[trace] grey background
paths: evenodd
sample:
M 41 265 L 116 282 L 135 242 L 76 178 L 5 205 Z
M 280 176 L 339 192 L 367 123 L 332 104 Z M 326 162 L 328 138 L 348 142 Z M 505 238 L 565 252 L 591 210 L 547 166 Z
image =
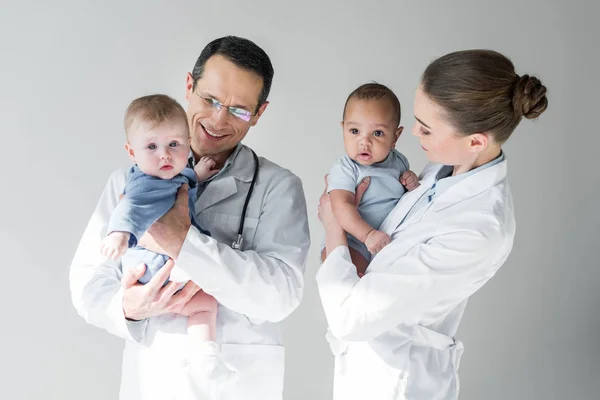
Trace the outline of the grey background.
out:
M 339 122 L 346 95 L 358 85 L 374 79 L 395 89 L 403 106 L 403 124 L 408 129 L 397 144 L 419 173 L 426 161 L 416 139 L 410 136 L 413 92 L 428 61 L 450 51 L 469 48 L 493 48 L 514 59 L 518 73 L 536 74 L 549 89 L 550 108 L 537 122 L 524 121 L 506 146 L 519 230 L 512 255 L 496 277 L 472 298 L 459 333 L 467 348 L 461 366 L 462 399 L 596 399 L 600 390 L 600 337 L 598 237 L 600 184 L 595 161 L 600 142 L 597 133 L 599 5 L 592 1 L 348 1 L 267 2 L 242 0 L 212 2 L 190 1 L 56 1 L 52 2 L 2 1 L 0 12 L 0 111 L 2 197 L 0 239 L 3 261 L 0 334 L 0 397 L 8 399 L 116 399 L 123 342 L 99 329 L 86 325 L 71 306 L 68 285 L 68 265 L 110 171 L 127 163 L 121 120 L 127 104 L 135 97 L 155 92 L 169 93 L 183 103 L 185 75 L 206 43 L 221 35 L 234 34 L 251 38 L 268 52 L 276 71 L 269 109 L 245 141 L 260 154 L 291 169 L 304 180 L 313 239 L 303 304 L 284 324 L 287 349 L 286 399 L 328 399 L 332 389 L 332 359 L 324 339 L 325 321 L 316 290 L 317 248 L 323 233 L 316 217 L 316 203 L 323 186 L 322 177 L 343 150 Z

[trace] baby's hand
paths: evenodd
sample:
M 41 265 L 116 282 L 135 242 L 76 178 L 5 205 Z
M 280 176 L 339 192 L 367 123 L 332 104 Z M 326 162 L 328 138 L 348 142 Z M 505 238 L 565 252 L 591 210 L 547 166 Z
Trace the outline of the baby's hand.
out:
M 367 236 L 364 243 L 371 254 L 376 254 L 388 244 L 390 243 L 391 239 L 386 233 L 373 229 Z
M 212 169 L 216 165 L 215 161 L 209 157 L 205 156 L 200 159 L 200 161 L 195 165 L 194 170 L 196 173 L 198 180 L 201 181 L 205 180 L 217 174 L 221 170 L 217 169 Z
M 113 232 L 103 239 L 101 246 L 101 253 L 106 257 L 113 259 L 117 259 L 125 253 L 128 247 L 128 245 L 130 234 L 125 232 Z
M 415 189 L 420 185 L 419 180 L 417 176 L 413 171 L 407 170 L 400 177 L 400 183 L 405 187 L 407 191 L 411 191 Z

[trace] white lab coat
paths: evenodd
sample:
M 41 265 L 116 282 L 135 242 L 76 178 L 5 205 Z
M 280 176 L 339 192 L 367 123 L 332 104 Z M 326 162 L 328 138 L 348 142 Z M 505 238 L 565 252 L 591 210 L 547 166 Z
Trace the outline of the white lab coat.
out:
M 512 198 L 506 177 L 507 163 L 503 161 L 455 183 L 421 210 L 411 214 L 399 225 L 413 205 L 432 185 L 441 165 L 428 164 L 421 176 L 421 186 L 403 197 L 379 229 L 392 236 L 392 242 L 373 258 L 363 279 L 358 278 L 346 247 L 340 246 L 330 253 L 317 274 L 318 287 L 329 327 L 328 338 L 335 357 L 334 400 L 372 399 L 385 400 L 449 400 L 458 398 L 459 384 L 457 372 L 463 348 L 462 343 L 454 338 L 469 297 L 486 283 L 506 260 L 512 248 L 515 229 Z
M 126 183 L 126 169 L 116 171 L 110 178 L 82 238 L 72 263 L 70 273 L 72 301 L 79 314 L 89 323 L 104 329 L 126 340 L 123 356 L 120 400 L 180 399 L 184 400 L 217 398 L 221 400 L 240 399 L 281 400 L 283 391 L 284 351 L 279 323 L 299 305 L 303 292 L 305 264 L 310 243 L 305 199 L 300 179 L 289 171 L 260 157 L 260 170 L 245 219 L 243 252 L 234 250 L 229 247 L 236 238 L 244 201 L 254 172 L 252 152 L 244 145 L 233 156 L 233 164 L 208 184 L 195 206 L 199 224 L 211 231 L 211 237 L 202 235 L 195 227 L 190 228 L 176 265 L 203 289 L 218 300 L 217 341 L 222 343 L 222 352 L 226 361 L 239 371 L 239 379 L 232 384 L 219 386 L 213 383 L 196 381 L 196 385 L 191 385 L 184 369 L 188 361 L 187 340 L 187 318 L 179 315 L 167 314 L 136 323 L 126 322 L 122 311 L 121 264 L 104 259 L 98 252 L 111 214 Z

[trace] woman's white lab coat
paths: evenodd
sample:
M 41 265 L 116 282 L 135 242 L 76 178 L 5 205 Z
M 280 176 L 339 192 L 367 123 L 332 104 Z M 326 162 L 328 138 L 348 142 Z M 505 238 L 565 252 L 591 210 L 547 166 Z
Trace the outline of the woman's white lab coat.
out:
M 515 229 L 512 197 L 507 181 L 507 162 L 503 161 L 476 173 L 453 185 L 422 209 L 409 214 L 406 220 L 400 224 L 413 205 L 433 184 L 441 165 L 429 164 L 421 175 L 421 186 L 403 197 L 379 229 L 392 236 L 392 242 L 373 258 L 364 277 L 359 279 L 346 247 L 340 246 L 330 253 L 317 274 L 318 287 L 329 326 L 328 338 L 335 356 L 334 400 L 366 399 L 391 400 L 448 400 L 457 398 L 459 389 L 457 370 L 463 349 L 462 343 L 454 338 L 469 297 L 484 285 L 506 260 L 512 248 Z

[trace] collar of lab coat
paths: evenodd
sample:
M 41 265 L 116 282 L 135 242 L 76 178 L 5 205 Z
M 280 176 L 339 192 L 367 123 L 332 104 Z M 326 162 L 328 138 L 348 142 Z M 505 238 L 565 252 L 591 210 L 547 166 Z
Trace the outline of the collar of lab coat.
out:
M 507 168 L 507 161 L 505 160 L 495 165 L 480 171 L 456 183 L 445 191 L 433 201 L 431 210 L 437 212 L 466 199 L 477 195 L 496 185 L 506 178 Z M 442 164 L 428 164 L 424 169 L 420 176 L 420 181 L 421 185 L 416 189 L 405 194 L 381 225 L 379 229 L 384 232 L 391 235 L 402 222 L 404 225 L 417 222 L 420 218 L 405 218 L 415 204 L 431 187 L 435 183 L 436 177 L 440 169 L 445 166 Z
M 246 146 L 240 143 L 226 162 L 224 168 L 224 173 L 227 173 L 236 179 L 247 183 L 251 182 L 254 174 L 255 166 L 252 151 Z
M 241 181 L 246 182 L 251 182 L 254 171 L 254 162 L 252 153 L 248 147 L 239 143 L 234 150 L 225 163 L 221 173 L 215 175 L 218 176 L 228 170 L 229 170 L 228 174 Z M 236 161 L 240 153 L 248 153 L 246 154 L 242 154 L 241 158 L 249 158 L 249 160 L 252 164 L 252 169 L 248 169 L 245 165 L 246 160 L 242 160 Z M 193 153 L 190 148 L 188 161 L 193 167 L 197 164 Z
M 497 185 L 506 178 L 507 172 L 507 162 L 506 159 L 490 167 L 477 172 L 454 184 L 442 193 L 432 204 L 432 211 L 438 212 L 452 205 L 472 197 L 476 196 L 485 191 Z M 441 164 L 433 173 L 434 178 L 442 166 Z

